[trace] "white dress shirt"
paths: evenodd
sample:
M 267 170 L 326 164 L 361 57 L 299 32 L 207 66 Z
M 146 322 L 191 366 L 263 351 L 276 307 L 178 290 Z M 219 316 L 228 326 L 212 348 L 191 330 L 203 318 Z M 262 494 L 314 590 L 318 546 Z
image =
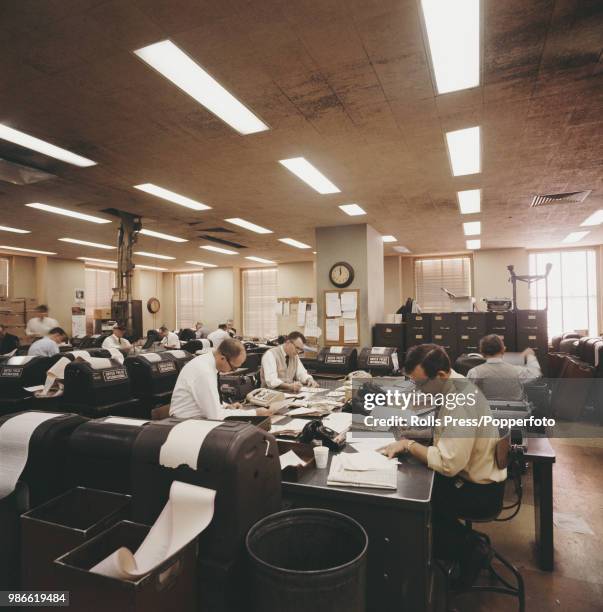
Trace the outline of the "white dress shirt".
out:
M 266 386 L 270 388 L 276 388 L 285 383 L 278 376 L 276 360 L 272 351 L 270 350 L 262 355 L 261 365 L 263 372 L 263 379 Z M 297 366 L 295 374 L 294 381 L 298 381 L 304 385 L 305 385 L 313 381 L 313 378 L 308 373 L 298 356 L 297 359 Z M 284 345 L 279 345 L 279 350 L 285 355 Z
M 226 331 L 218 328 L 218 329 L 208 334 L 206 338 L 213 342 L 212 343 L 214 348 L 217 348 L 222 342 L 222 341 L 231 337 L 229 333 Z
M 180 341 L 176 333 L 169 331 L 166 337 L 161 340 L 162 345 L 169 349 L 180 349 L 181 347 Z
M 41 317 L 34 317 L 27 322 L 26 333 L 29 336 L 46 336 L 49 332 L 52 329 L 59 326 L 58 321 L 49 317 L 39 318 Z
M 132 345 L 127 339 L 116 336 L 113 334 L 105 339 L 102 344 L 102 348 L 105 349 L 115 348 L 120 349 L 130 349 Z
M 58 344 L 48 337 L 44 337 L 36 341 L 29 347 L 28 352 L 28 356 L 47 356 L 49 357 L 58 354 L 60 351 Z
M 209 351 L 194 358 L 185 365 L 179 375 L 172 395 L 169 416 L 183 419 L 190 418 L 200 418 L 214 420 L 222 420 L 228 416 L 256 416 L 256 410 L 228 409 L 223 407 L 220 401 L 218 389 L 218 372 L 213 351 Z

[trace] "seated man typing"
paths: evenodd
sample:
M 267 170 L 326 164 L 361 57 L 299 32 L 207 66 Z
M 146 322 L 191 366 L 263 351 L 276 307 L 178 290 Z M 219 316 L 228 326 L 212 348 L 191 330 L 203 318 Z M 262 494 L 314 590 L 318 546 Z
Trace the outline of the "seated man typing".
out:
M 201 418 L 215 420 L 222 420 L 228 416 L 266 416 L 272 414 L 271 409 L 261 408 L 253 410 L 237 410 L 238 404 L 233 404 L 231 408 L 227 408 L 221 403 L 219 388 L 219 372 L 228 373 L 238 369 L 246 358 L 246 352 L 242 343 L 232 339 L 227 339 L 222 342 L 219 347 L 195 357 L 184 366 L 178 377 L 172 396 L 169 415 L 178 418 Z
M 67 340 L 67 334 L 61 327 L 55 327 L 50 329 L 48 335 L 36 341 L 29 347 L 28 356 L 45 356 L 50 357 L 60 352 L 59 345 L 63 343 Z
M 132 346 L 130 342 L 124 337 L 126 330 L 126 326 L 118 324 L 113 327 L 112 335 L 106 337 L 102 344 L 102 348 L 105 349 L 115 348 L 120 349 L 130 349 Z
M 487 361 L 469 370 L 467 377 L 475 383 L 489 400 L 508 401 L 522 401 L 524 397 L 523 384 L 540 377 L 542 373 L 537 359 L 532 349 L 526 349 L 523 353 L 526 359 L 526 366 L 511 365 L 503 360 L 505 349 L 504 342 L 500 336 L 492 334 L 482 338 L 480 342 L 480 351 Z
M 263 387 L 298 393 L 303 385 L 317 387 L 318 385 L 308 373 L 298 355 L 303 354 L 306 340 L 303 334 L 297 331 L 292 331 L 286 338 L 284 343 L 265 352 L 262 358 L 260 373 Z

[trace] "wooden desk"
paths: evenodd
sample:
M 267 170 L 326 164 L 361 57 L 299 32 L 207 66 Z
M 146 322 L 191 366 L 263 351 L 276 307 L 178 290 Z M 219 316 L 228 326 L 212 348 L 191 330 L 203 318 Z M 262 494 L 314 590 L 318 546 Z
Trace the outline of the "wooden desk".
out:
M 398 468 L 398 487 L 396 491 L 363 488 L 327 486 L 326 482 L 329 469 L 315 469 L 303 475 L 299 483 L 283 482 L 283 494 L 285 503 L 291 507 L 314 507 L 330 509 L 349 515 L 363 525 L 369 537 L 367 572 L 367 611 L 392 609 L 419 612 L 433 609 L 433 576 L 431 554 L 431 509 L 430 504 L 434 473 L 412 458 L 404 457 Z
M 539 567 L 543 570 L 551 572 L 554 568 L 553 514 L 553 465 L 556 460 L 555 452 L 548 438 L 536 438 L 530 437 L 527 441 L 528 448 L 523 457 L 533 465 L 533 479 L 535 522 L 535 544 Z

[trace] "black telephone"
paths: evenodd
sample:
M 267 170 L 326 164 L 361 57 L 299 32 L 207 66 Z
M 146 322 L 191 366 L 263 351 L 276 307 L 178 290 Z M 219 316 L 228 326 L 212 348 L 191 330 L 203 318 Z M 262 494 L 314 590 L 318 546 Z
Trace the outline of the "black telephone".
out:
M 326 426 L 319 420 L 312 420 L 304 426 L 298 441 L 309 443 L 313 440 L 321 441 L 324 446 L 335 452 L 340 452 L 345 447 L 346 441 L 345 434 L 339 434 L 330 428 Z

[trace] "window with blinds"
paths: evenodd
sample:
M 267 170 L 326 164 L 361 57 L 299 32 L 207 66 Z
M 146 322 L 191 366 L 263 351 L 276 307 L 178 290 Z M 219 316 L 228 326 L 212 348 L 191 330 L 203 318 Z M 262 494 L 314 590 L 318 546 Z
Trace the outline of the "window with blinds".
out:
M 110 308 L 113 289 L 116 284 L 116 275 L 115 270 L 94 268 L 85 268 L 85 275 L 86 282 L 85 293 L 85 306 L 87 327 L 88 331 L 92 331 L 94 315 L 94 310 L 98 308 Z
M 466 256 L 454 257 L 415 259 L 415 289 L 416 301 L 424 312 L 445 312 L 451 310 L 450 299 L 442 289 L 446 289 L 457 296 L 471 296 L 471 258 Z
M 576 331 L 590 335 L 597 335 L 597 278 L 595 249 L 578 250 L 536 252 L 529 254 L 529 267 L 531 275 L 541 275 L 545 273 L 547 263 L 551 263 L 552 267 L 548 280 L 548 311 L 547 316 L 549 337 L 566 332 Z M 547 307 L 545 282 L 541 280 L 530 284 L 530 307 L 534 309 L 543 309 Z
M 265 268 L 263 269 L 252 269 L 244 270 L 242 274 L 243 286 L 243 331 L 245 335 L 256 337 L 272 337 L 277 335 L 277 319 L 275 309 L 277 298 L 278 272 L 276 268 Z
M 175 277 L 176 301 L 176 329 L 190 328 L 194 329 L 196 322 L 202 320 L 202 316 L 204 291 L 204 276 L 202 272 L 177 274 Z
M 0 298 L 4 298 L 8 297 L 9 273 L 9 260 L 4 258 L 0 258 Z

